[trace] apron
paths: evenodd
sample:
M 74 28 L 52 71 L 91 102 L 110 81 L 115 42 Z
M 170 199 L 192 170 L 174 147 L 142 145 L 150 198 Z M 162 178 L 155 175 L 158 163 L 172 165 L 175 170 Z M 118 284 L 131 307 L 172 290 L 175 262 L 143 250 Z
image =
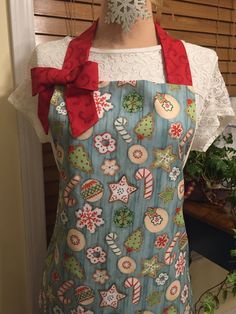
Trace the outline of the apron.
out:
M 162 47 L 163 60 L 165 68 L 166 83 L 161 84 L 146 80 L 118 81 L 100 81 L 98 88 L 92 92 L 98 119 L 79 136 L 73 136 L 71 114 L 68 119 L 69 102 L 65 101 L 65 86 L 57 83 L 53 92 L 48 110 L 48 122 L 55 146 L 55 155 L 60 175 L 57 213 L 55 226 L 45 261 L 41 289 L 39 297 L 40 313 L 55 314 L 76 314 L 80 313 L 95 314 L 135 314 L 139 313 L 154 314 L 190 314 L 194 312 L 193 296 L 189 272 L 189 247 L 183 214 L 184 188 L 183 167 L 186 161 L 196 129 L 196 108 L 191 76 L 187 55 L 182 42 L 171 37 L 155 22 L 156 32 Z M 91 48 L 91 41 L 87 40 L 89 34 L 94 34 L 96 28 L 94 23 L 87 31 L 78 37 L 77 51 L 87 43 Z M 69 45 L 63 68 L 71 67 L 74 51 Z

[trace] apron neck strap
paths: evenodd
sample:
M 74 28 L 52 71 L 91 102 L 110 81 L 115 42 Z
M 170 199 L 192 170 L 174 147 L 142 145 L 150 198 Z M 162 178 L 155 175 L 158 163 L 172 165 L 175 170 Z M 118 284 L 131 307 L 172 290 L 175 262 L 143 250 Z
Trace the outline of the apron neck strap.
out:
M 192 86 L 192 79 L 191 72 L 186 50 L 182 41 L 172 37 L 162 28 L 158 22 L 155 23 L 156 34 L 162 47 L 162 51 L 164 63 L 166 82 L 170 84 L 185 85 Z M 71 70 L 80 64 L 82 64 L 88 61 L 90 49 L 95 35 L 98 23 L 98 18 L 87 30 L 77 37 L 70 41 L 64 61 L 63 68 L 65 70 Z
M 192 79 L 191 72 L 186 50 L 184 45 L 182 41 L 172 37 L 162 28 L 158 22 L 155 22 L 156 33 L 162 47 L 162 50 L 166 75 L 166 79 L 167 83 L 181 85 L 185 85 L 192 86 Z

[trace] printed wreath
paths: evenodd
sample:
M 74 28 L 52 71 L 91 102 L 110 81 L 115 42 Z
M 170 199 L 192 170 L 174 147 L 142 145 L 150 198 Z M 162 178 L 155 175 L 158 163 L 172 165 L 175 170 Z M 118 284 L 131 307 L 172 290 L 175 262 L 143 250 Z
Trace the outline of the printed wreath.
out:
M 113 138 L 112 137 L 110 133 L 106 132 L 99 134 L 94 137 L 94 146 L 97 150 L 99 153 L 103 154 L 110 153 L 114 151 L 115 151 L 116 147 L 116 140 Z
M 114 216 L 113 221 L 118 227 L 123 228 L 130 226 L 133 222 L 134 216 L 134 212 L 129 209 L 129 208 L 125 206 L 121 208 L 117 210 L 116 209 Z
M 135 91 L 130 93 L 129 94 L 124 96 L 123 101 L 123 107 L 126 111 L 130 113 L 134 113 L 142 110 L 143 108 L 143 97 Z

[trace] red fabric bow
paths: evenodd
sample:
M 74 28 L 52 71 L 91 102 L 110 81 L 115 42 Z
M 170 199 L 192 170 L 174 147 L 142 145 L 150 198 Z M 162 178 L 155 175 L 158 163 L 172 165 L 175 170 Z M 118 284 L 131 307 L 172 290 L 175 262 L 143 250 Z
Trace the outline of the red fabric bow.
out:
M 63 70 L 47 67 L 39 67 L 31 69 L 32 87 L 32 92 L 33 96 L 39 93 L 38 106 L 38 115 L 47 135 L 49 130 L 48 117 L 50 100 L 53 94 L 55 85 L 66 85 L 64 96 L 72 134 L 75 138 L 80 135 L 98 121 L 98 117 L 92 93 L 91 92 L 98 89 L 98 70 L 97 63 L 88 61 L 71 70 Z
M 98 76 L 98 65 L 96 62 L 88 61 L 89 52 L 98 22 L 98 19 L 82 34 L 71 41 L 68 47 L 62 69 L 58 69 L 49 67 L 36 67 L 31 69 L 32 91 L 33 96 L 39 94 L 38 99 L 38 116 L 46 134 L 48 134 L 49 128 L 48 113 L 49 115 L 50 101 L 56 85 L 61 85 L 65 86 L 64 95 L 72 137 L 78 137 L 88 129 L 94 125 L 99 119 L 96 108 L 93 96 L 93 91 L 98 90 L 99 81 Z

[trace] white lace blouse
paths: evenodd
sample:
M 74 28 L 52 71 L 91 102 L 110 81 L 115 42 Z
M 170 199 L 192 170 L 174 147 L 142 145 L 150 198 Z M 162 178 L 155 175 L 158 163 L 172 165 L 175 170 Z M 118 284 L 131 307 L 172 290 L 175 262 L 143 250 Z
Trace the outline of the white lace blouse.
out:
M 229 123 L 236 123 L 236 109 L 230 100 L 228 92 L 218 66 L 218 58 L 215 51 L 201 46 L 188 43 L 183 41 L 188 55 L 193 81 L 193 85 L 196 95 L 197 119 L 196 131 L 191 146 L 191 150 L 206 151 L 212 143 L 222 132 Z M 99 81 L 122 80 L 139 80 L 144 79 L 159 83 L 164 83 L 165 79 L 161 49 L 161 45 L 151 46 L 152 47 L 121 49 L 103 49 L 91 47 L 90 51 L 89 60 L 98 62 L 99 70 Z M 52 138 L 51 133 L 45 134 L 37 114 L 37 96 L 32 97 L 31 90 L 31 82 L 30 71 L 28 70 L 27 76 L 22 82 L 11 94 L 8 99 L 13 105 L 17 109 L 24 113 L 31 123 L 41 143 L 52 142 Z M 28 67 L 40 66 L 62 68 L 65 55 L 68 45 L 72 38 L 68 36 L 52 42 L 39 44 L 34 50 Z

